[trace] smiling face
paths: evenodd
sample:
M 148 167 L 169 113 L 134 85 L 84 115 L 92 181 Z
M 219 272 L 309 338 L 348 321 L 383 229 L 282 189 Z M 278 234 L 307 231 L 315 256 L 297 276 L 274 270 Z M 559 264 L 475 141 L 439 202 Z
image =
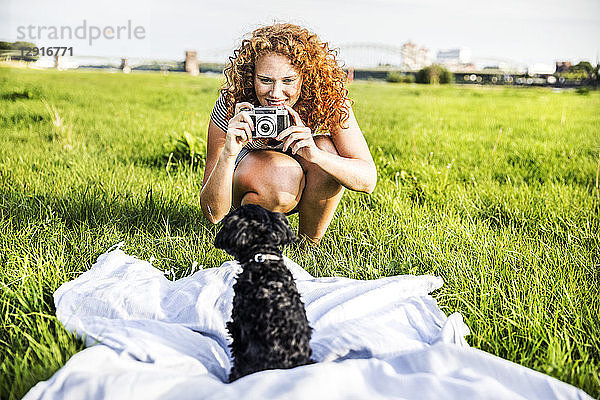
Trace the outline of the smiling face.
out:
M 286 56 L 274 53 L 270 53 L 259 57 L 255 65 L 254 84 L 255 92 L 259 101 L 262 106 L 280 106 L 284 104 L 292 106 L 296 103 L 300 95 L 302 82 L 301 76 L 294 68 Z

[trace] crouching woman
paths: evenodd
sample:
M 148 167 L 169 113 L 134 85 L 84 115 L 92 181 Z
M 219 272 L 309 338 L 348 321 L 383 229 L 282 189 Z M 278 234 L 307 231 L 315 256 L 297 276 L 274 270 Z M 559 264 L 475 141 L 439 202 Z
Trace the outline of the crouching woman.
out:
M 203 214 L 213 223 L 217 223 L 234 207 L 249 203 L 260 205 L 267 209 L 288 214 L 299 212 L 299 235 L 315 243 L 320 241 L 331 221 L 345 189 L 368 193 L 373 192 L 377 178 L 376 168 L 364 137 L 355 118 L 345 84 L 345 73 L 338 65 L 333 51 L 314 34 L 303 28 L 290 24 L 277 24 L 256 29 L 250 39 L 243 40 L 225 70 L 226 82 L 212 111 L 208 129 L 206 164 L 200 198 Z M 290 116 L 290 126 L 273 138 L 252 138 L 254 126 L 248 110 L 255 106 L 284 106 Z

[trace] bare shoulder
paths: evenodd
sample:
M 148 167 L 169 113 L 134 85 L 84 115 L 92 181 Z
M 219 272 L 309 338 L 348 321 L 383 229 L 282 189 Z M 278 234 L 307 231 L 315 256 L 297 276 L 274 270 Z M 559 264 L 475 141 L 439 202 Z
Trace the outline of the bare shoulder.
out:
M 335 145 L 339 155 L 343 157 L 359 159 L 372 162 L 372 158 L 367 144 L 354 113 L 350 100 L 346 100 L 344 106 L 348 114 L 348 119 L 343 123 L 331 130 L 331 138 Z

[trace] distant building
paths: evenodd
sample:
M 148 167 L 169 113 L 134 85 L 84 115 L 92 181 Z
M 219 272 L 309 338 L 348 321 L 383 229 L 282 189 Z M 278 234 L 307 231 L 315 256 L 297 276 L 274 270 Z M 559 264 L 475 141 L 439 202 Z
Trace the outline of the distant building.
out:
M 572 67 L 572 63 L 569 61 L 557 61 L 556 64 L 556 71 L 557 73 L 568 72 L 571 67 Z
M 422 68 L 431 64 L 430 51 L 426 48 L 415 44 L 409 41 L 409 42 L 403 44 L 401 48 L 402 63 L 402 67 L 407 69 L 414 70 L 418 70 Z
M 121 58 L 121 62 L 120 69 L 125 73 L 129 73 L 131 72 L 131 68 L 128 63 L 128 59 L 126 58 Z
M 185 58 L 185 71 L 193 76 L 195 76 L 199 75 L 199 66 L 197 58 L 197 52 L 195 51 L 187 50 L 185 53 L 186 57 Z
M 506 62 L 499 61 L 494 63 L 489 63 L 485 65 L 484 65 L 482 69 L 486 70 L 492 70 L 505 71 L 509 70 L 514 69 L 510 64 Z
M 472 71 L 476 69 L 474 64 L 472 62 L 471 51 L 467 48 L 457 48 L 453 49 L 441 50 L 437 52 L 436 62 L 442 65 L 451 71 L 455 72 L 460 71 Z
M 467 63 L 463 64 L 460 64 L 447 67 L 450 71 L 455 72 L 474 72 L 478 70 L 477 66 L 473 63 Z
M 538 63 L 530 65 L 527 68 L 527 74 L 531 76 L 538 75 L 547 75 L 554 74 L 556 70 L 556 65 L 545 64 L 541 63 Z
M 471 64 L 471 53 L 470 49 L 466 48 L 454 48 L 456 49 L 441 50 L 437 52 L 436 62 L 447 67 L 451 69 L 462 69 L 461 67 L 467 64 Z

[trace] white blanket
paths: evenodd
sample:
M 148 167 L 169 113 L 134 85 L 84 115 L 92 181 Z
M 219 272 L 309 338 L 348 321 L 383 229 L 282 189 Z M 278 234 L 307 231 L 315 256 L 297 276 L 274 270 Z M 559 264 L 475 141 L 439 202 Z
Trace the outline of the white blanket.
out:
M 308 318 L 314 330 L 311 342 L 313 357 L 319 363 L 287 370 L 269 370 L 250 375 L 230 384 L 225 383 L 231 364 L 225 325 L 230 316 L 234 281 L 240 267 L 237 262 L 226 262 L 221 267 L 201 270 L 186 278 L 170 281 L 150 263 L 128 255 L 119 249 L 102 254 L 91 269 L 72 281 L 63 284 L 54 294 L 57 316 L 66 328 L 85 340 L 88 348 L 76 354 L 48 381 L 40 382 L 27 393 L 25 399 L 355 399 L 445 399 L 592 399 L 582 391 L 548 376 L 469 347 L 464 338 L 469 332 L 458 312 L 447 318 L 429 293 L 441 287 L 442 279 L 432 276 L 398 276 L 366 281 L 343 278 L 314 278 L 291 260 L 286 259 L 286 264 L 292 272 L 306 307 Z

